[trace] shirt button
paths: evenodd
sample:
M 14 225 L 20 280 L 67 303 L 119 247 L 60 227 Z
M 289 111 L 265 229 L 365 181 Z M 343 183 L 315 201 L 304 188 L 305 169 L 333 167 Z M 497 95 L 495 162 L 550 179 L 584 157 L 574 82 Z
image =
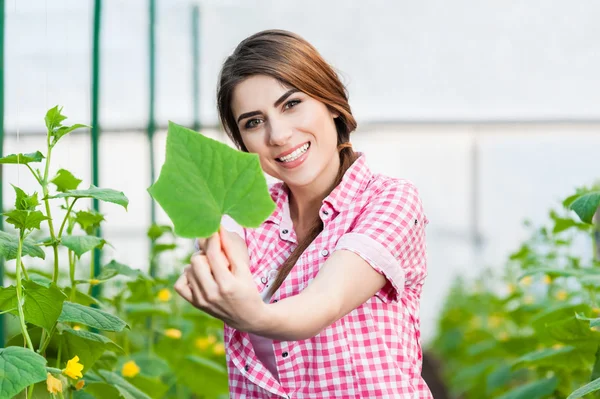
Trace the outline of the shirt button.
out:
M 288 356 L 288 352 L 283 352 L 282 355 L 283 358 L 286 358 Z
M 288 234 L 289 231 L 287 229 L 283 229 L 285 230 L 282 230 L 282 234 Z
M 275 303 L 279 301 L 276 299 L 272 301 Z
M 327 210 L 323 210 L 323 212 L 322 212 L 325 216 L 329 215 L 329 212 Z
M 329 251 L 325 249 L 321 251 L 321 255 L 324 257 L 327 257 L 329 255 Z
M 264 284 L 268 283 L 266 282 L 268 281 L 266 277 L 261 277 L 261 282 Z
M 247 363 L 245 366 L 245 371 L 249 371 L 249 366 Z

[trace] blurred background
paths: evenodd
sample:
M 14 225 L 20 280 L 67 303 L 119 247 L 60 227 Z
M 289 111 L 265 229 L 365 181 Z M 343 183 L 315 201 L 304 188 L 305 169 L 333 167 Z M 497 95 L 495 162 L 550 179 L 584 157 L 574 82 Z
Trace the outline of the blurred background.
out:
M 106 0 L 101 2 L 74 0 L 8 0 L 4 2 L 3 127 L 3 155 L 45 149 L 44 112 L 55 105 L 62 105 L 70 123 L 98 124 L 97 147 L 89 130 L 65 137 L 55 151 L 53 167 L 71 169 L 86 187 L 93 182 L 92 166 L 96 165 L 98 186 L 123 191 L 131 201 L 127 212 L 116 206 L 100 205 L 108 222 L 102 233 L 114 247 L 105 249 L 103 257 L 114 258 L 135 268 L 147 268 L 150 243 L 145 233 L 151 222 L 169 223 L 161 208 L 153 210 L 146 189 L 158 175 L 163 159 L 168 120 L 197 129 L 212 138 L 226 140 L 217 120 L 215 96 L 217 76 L 222 63 L 244 37 L 264 29 L 279 28 L 294 31 L 310 41 L 338 71 L 349 92 L 351 106 L 359 127 L 350 137 L 356 149 L 364 152 L 373 171 L 409 179 L 419 188 L 430 223 L 427 232 L 429 274 L 422 296 L 422 337 L 426 347 L 436 334 L 437 323 L 455 275 L 474 276 L 487 267 L 500 267 L 528 235 L 523 222 L 544 223 L 550 209 L 581 186 L 592 184 L 599 175 L 600 123 L 600 47 L 599 2 L 584 0 L 577 2 L 537 0 L 525 1 L 343 1 L 339 0 L 291 2 L 224 0 Z M 34 190 L 34 181 L 25 169 L 4 167 L 2 173 L 2 199 L 5 210 L 13 206 L 14 193 L 8 182 Z

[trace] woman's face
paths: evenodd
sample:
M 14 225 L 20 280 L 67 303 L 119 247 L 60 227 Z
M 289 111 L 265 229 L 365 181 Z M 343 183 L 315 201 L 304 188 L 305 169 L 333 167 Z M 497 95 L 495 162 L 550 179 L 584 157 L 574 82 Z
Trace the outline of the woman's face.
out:
M 232 101 L 232 110 L 244 144 L 249 152 L 258 154 L 263 170 L 275 178 L 283 181 L 291 188 L 317 184 L 327 185 L 333 183 L 339 167 L 339 157 L 337 149 L 337 135 L 334 120 L 337 115 L 329 111 L 325 104 L 299 91 L 284 85 L 272 77 L 261 75 L 256 75 L 248 78 L 237 85 L 234 91 Z

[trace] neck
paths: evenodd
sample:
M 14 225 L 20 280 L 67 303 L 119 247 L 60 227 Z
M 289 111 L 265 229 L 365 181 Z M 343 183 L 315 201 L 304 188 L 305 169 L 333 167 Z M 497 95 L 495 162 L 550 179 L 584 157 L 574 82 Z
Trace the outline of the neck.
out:
M 319 177 L 309 185 L 288 187 L 290 194 L 289 198 L 290 210 L 290 215 L 296 231 L 308 229 L 317 218 L 323 199 L 327 197 L 335 187 L 335 183 L 340 165 L 340 161 L 339 157 L 335 157 Z

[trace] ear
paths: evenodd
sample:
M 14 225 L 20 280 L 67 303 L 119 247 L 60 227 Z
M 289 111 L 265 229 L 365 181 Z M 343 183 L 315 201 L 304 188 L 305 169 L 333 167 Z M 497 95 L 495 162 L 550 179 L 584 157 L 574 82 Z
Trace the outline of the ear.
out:
M 333 119 L 337 119 L 340 115 L 338 112 L 334 111 L 330 111 L 330 113 L 333 118 Z

